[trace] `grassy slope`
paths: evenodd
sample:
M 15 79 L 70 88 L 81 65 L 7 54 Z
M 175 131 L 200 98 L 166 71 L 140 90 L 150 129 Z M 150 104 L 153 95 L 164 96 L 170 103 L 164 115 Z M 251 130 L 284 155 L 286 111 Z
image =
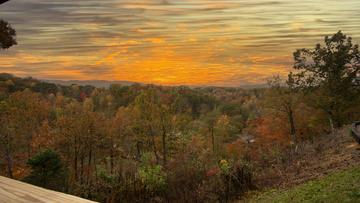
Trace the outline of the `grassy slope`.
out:
M 271 190 L 260 194 L 255 196 L 246 202 L 275 202 L 279 203 L 282 202 L 286 203 L 305 202 L 324 202 L 328 203 L 335 202 L 333 203 L 342 202 L 360 202 L 360 166 L 339 172 L 333 173 L 333 174 L 318 180 L 310 181 L 306 183 L 287 190 Z

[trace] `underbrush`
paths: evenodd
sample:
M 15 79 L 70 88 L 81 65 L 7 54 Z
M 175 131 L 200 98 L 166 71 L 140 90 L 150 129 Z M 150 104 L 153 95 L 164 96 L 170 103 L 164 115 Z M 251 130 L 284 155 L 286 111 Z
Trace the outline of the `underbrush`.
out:
M 136 166 L 129 171 L 129 167 L 113 175 L 107 175 L 104 173 L 99 174 L 98 184 L 100 187 L 94 188 L 89 194 L 95 195 L 97 200 L 101 202 L 196 202 L 228 202 L 235 199 L 240 195 L 254 188 L 252 171 L 250 165 L 242 162 L 233 162 L 225 160 L 220 160 L 217 165 L 210 168 L 206 167 L 204 164 L 188 162 L 176 167 L 169 166 L 165 168 L 155 163 L 148 159 L 142 161 L 140 165 Z
M 256 195 L 252 198 L 245 202 L 264 202 L 269 203 L 274 202 L 279 203 L 294 202 L 292 203 L 303 202 L 327 202 L 331 203 L 344 202 L 360 202 L 360 166 L 343 171 L 334 173 L 328 176 L 318 180 L 312 181 L 306 183 L 287 190 L 270 190 L 266 192 Z

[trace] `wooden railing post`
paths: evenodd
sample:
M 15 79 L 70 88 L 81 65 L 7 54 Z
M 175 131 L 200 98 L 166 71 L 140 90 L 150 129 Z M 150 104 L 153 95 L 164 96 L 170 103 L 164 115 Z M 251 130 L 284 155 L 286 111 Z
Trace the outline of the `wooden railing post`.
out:
M 356 122 L 351 125 L 351 134 L 354 139 L 360 144 L 360 121 Z

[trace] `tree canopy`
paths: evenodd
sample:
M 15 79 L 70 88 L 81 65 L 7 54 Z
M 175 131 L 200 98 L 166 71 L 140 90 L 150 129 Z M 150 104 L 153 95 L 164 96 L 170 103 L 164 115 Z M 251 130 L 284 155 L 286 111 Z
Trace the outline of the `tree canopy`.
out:
M 340 112 L 352 104 L 359 97 L 360 83 L 359 79 L 360 69 L 360 58 L 359 45 L 353 43 L 351 37 L 348 37 L 340 31 L 332 36 L 326 36 L 324 40 L 324 45 L 317 44 L 314 49 L 299 49 L 294 54 L 295 63 L 294 68 L 300 72 L 296 74 L 298 80 L 297 83 L 301 88 L 317 92 L 314 104 L 325 111 L 329 115 L 329 119 L 338 127 L 342 125 Z
M 17 42 L 15 38 L 16 37 L 16 33 L 15 29 L 13 29 L 9 23 L 3 20 L 0 20 L 0 49 L 7 49 L 11 47 L 12 46 L 17 44 Z

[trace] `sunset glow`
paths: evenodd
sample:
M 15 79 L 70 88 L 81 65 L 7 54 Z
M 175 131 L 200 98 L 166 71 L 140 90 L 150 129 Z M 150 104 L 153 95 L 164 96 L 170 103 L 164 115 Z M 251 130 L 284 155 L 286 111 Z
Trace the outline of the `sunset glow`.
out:
M 335 1 L 331 0 L 304 0 L 300 1 L 278 0 L 123 0 L 14 0 L 0 6 L 0 18 L 9 22 L 17 31 L 18 45 L 0 53 L 0 72 L 8 72 L 20 76 L 32 76 L 47 79 L 121 80 L 168 85 L 206 85 L 233 86 L 264 83 L 266 79 L 275 74 L 286 75 L 292 66 L 292 53 L 298 48 L 311 47 L 326 35 L 332 34 L 340 30 L 353 37 L 355 42 L 360 42 L 360 2 L 356 0 Z

